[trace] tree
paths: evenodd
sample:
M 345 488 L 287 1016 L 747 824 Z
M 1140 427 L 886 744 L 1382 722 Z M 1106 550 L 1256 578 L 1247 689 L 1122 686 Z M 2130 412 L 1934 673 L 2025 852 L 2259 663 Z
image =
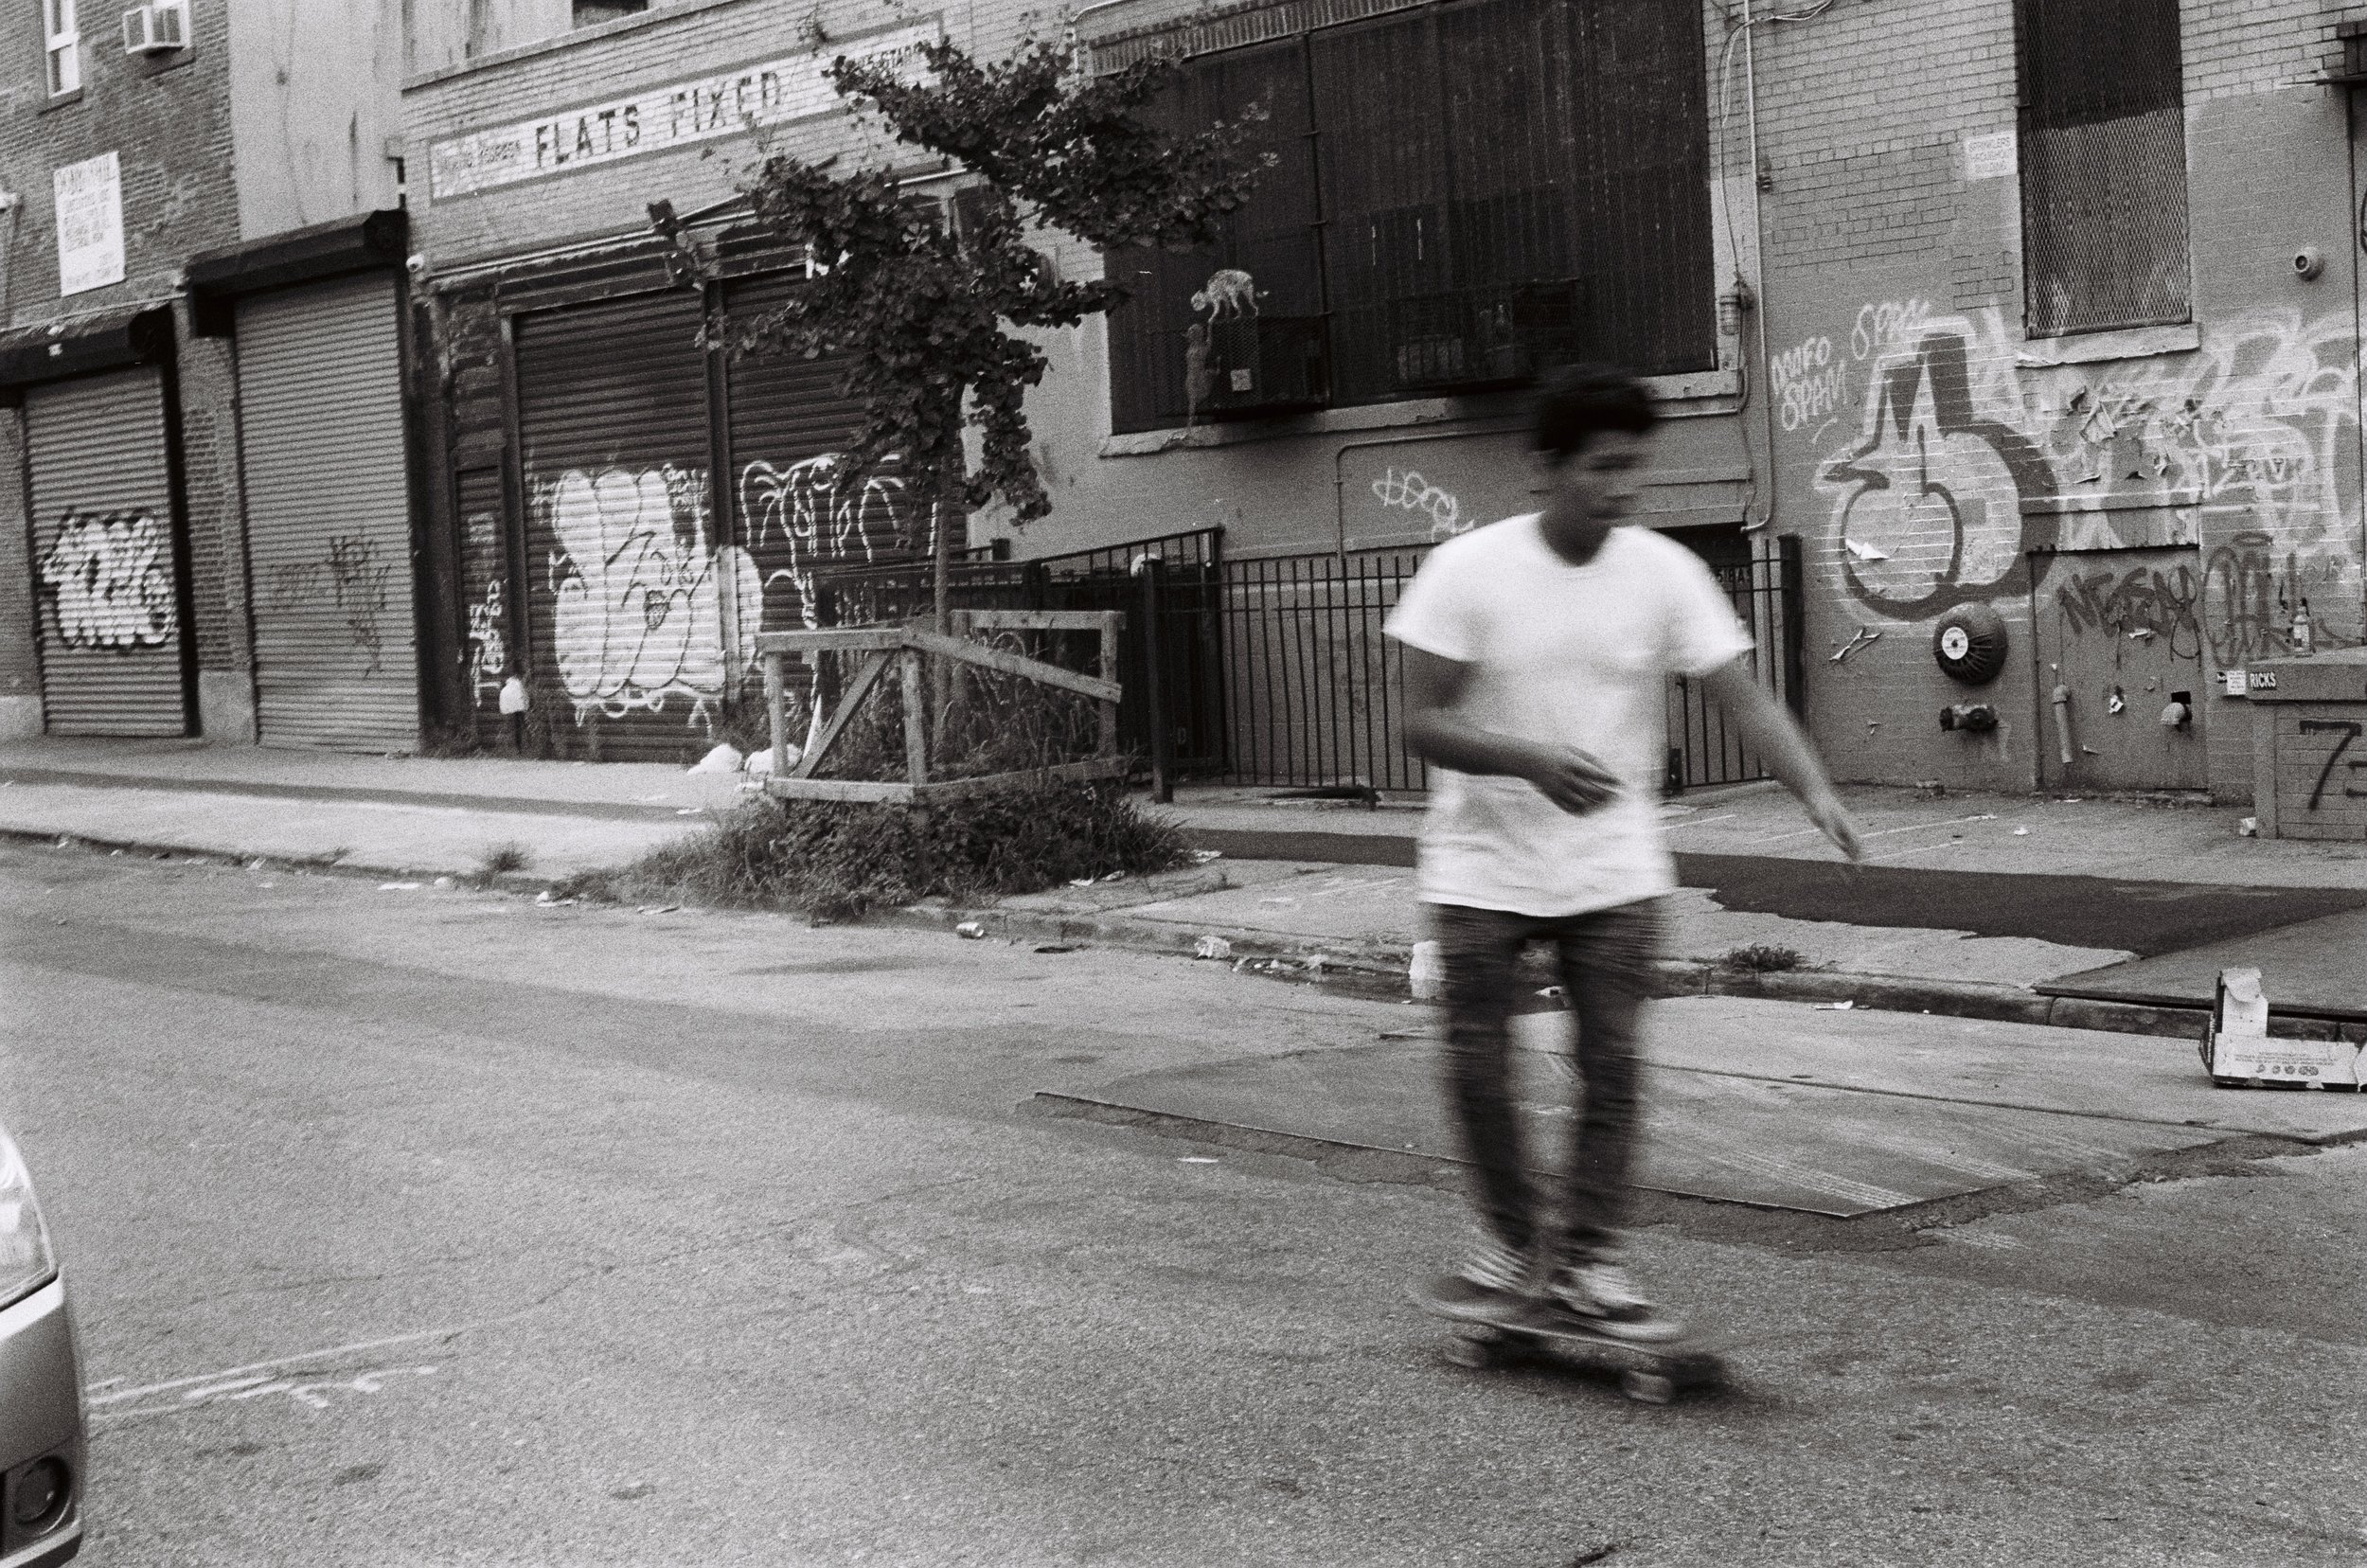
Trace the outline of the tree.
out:
M 1048 366 L 1041 348 L 1012 330 L 1073 326 L 1123 301 L 1127 291 L 1110 280 L 1067 280 L 1029 241 L 1032 231 L 1054 228 L 1105 250 L 1208 244 L 1272 157 L 1243 151 L 1256 112 L 1184 135 L 1162 130 L 1141 113 L 1179 69 L 1172 62 L 1149 59 L 1105 77 L 1084 75 L 1057 45 L 1041 41 L 1006 62 L 982 65 L 948 41 L 923 50 L 928 79 L 906 81 L 889 62 L 836 60 L 829 76 L 840 96 L 870 106 L 899 141 L 950 158 L 977 180 L 958 231 L 907 199 L 888 169 L 842 173 L 780 153 L 768 158 L 746 191 L 756 221 L 810 246 L 816 276 L 786 304 L 741 333 L 742 351 L 846 356 L 842 391 L 860 403 L 863 421 L 836 465 L 837 485 L 849 493 L 882 464 L 898 463 L 910 499 L 930 518 L 934 555 L 934 608 L 942 628 L 951 561 L 946 508 L 976 509 L 1001 499 L 1023 525 L 1052 508 L 1033 461 L 1024 399 Z M 971 468 L 964 437 L 979 431 L 979 461 Z

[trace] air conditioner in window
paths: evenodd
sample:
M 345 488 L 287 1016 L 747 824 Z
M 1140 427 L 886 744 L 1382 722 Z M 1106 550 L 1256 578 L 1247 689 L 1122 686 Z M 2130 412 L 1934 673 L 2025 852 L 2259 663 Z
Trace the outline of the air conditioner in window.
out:
M 1194 410 L 1203 412 L 1278 411 L 1322 405 L 1328 398 L 1328 378 L 1322 318 L 1264 315 L 1201 324 L 1184 334 L 1187 388 Z
M 187 0 L 152 0 L 121 14 L 124 45 L 128 54 L 138 55 L 169 52 L 187 47 L 188 27 Z

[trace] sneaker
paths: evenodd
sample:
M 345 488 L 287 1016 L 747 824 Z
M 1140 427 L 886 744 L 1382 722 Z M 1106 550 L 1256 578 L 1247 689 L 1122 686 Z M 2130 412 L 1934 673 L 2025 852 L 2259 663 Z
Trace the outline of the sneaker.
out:
M 1456 1271 L 1456 1277 L 1482 1290 L 1507 1295 L 1519 1295 L 1529 1289 L 1533 1272 L 1532 1260 L 1527 1254 L 1491 1238 L 1483 1241 Z
M 1661 1342 L 1676 1339 L 1685 1331 L 1682 1320 L 1662 1313 L 1639 1293 L 1626 1269 L 1615 1262 L 1599 1260 L 1564 1266 L 1557 1271 L 1545 1289 L 1547 1298 L 1607 1335 L 1640 1342 Z

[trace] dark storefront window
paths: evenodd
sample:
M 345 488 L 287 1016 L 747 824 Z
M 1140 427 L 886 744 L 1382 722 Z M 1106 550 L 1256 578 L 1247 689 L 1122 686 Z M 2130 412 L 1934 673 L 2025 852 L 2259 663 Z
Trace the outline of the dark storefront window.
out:
M 1176 127 L 1204 124 L 1264 104 L 1259 144 L 1278 159 L 1217 246 L 1186 254 L 1116 252 L 1110 266 L 1136 294 L 1112 318 L 1114 421 L 1123 431 L 1223 415 L 1364 402 L 1521 383 L 1550 364 L 1603 357 L 1651 374 L 1707 368 L 1715 364 L 1705 93 L 1699 8 L 1667 0 L 1583 8 L 1554 0 L 1460 0 L 1198 58 L 1160 112 Z
M 2020 159 L 2027 330 L 2033 337 L 2191 320 L 2188 216 L 2178 0 L 2020 0 L 2021 98 Z

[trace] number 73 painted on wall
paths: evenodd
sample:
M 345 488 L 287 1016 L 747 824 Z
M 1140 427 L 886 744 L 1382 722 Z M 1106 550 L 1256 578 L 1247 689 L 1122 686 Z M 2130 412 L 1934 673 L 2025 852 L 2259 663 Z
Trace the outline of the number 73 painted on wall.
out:
M 2335 734 L 2341 737 L 2328 757 L 2308 800 L 2306 810 L 2317 811 L 2337 764 L 2366 726 L 2357 721 L 2327 721 L 2305 719 L 2298 722 L 2298 730 L 2303 734 Z M 2367 798 L 2367 791 L 2346 785 L 2342 793 L 2348 798 Z M 2367 767 L 2367 757 L 2347 762 L 2348 771 L 2355 774 Z

